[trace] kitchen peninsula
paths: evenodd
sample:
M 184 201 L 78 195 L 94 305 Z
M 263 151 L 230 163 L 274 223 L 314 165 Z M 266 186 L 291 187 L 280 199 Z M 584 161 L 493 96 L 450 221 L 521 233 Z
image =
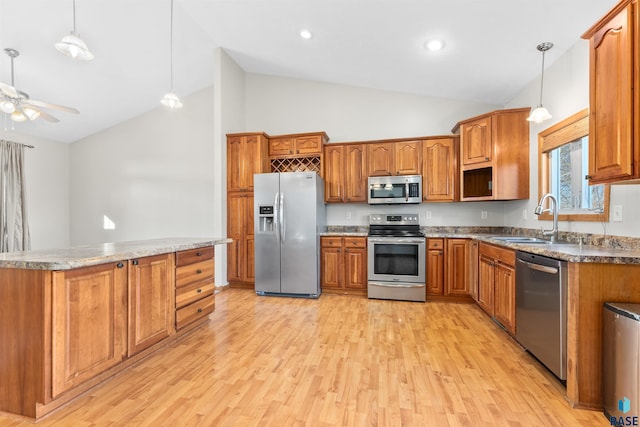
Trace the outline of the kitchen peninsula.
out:
M 66 249 L 30 251 L 0 254 L 0 411 L 37 419 L 66 403 L 98 384 L 139 361 L 182 334 L 206 322 L 214 307 L 214 247 L 232 241 L 226 238 L 168 238 L 73 247 Z

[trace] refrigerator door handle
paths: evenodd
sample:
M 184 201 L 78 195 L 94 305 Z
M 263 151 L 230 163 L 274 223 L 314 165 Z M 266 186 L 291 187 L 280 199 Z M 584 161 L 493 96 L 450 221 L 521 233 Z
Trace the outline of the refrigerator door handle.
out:
M 278 215 L 279 211 L 279 192 L 275 192 L 274 203 L 274 222 L 276 241 L 278 244 L 280 241 L 280 231 Z
M 284 193 L 280 193 L 279 208 L 279 213 L 280 231 L 281 235 L 280 235 L 282 244 L 283 243 L 285 243 L 286 239 L 286 228 L 285 224 L 284 207 Z

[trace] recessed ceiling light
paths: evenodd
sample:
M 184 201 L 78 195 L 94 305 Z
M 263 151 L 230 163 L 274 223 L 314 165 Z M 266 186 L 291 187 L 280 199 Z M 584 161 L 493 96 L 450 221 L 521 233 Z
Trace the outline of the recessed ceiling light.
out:
M 310 31 L 306 29 L 302 29 L 299 33 L 300 37 L 304 39 L 310 39 L 314 36 L 313 35 Z
M 441 40 L 437 39 L 433 39 L 426 42 L 425 43 L 425 48 L 430 51 L 437 51 L 441 50 L 444 46 L 444 42 Z

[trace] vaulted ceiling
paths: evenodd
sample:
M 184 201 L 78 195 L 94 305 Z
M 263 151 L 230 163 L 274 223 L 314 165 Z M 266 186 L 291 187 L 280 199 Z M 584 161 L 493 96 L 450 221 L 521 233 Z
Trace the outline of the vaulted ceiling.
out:
M 547 67 L 579 40 L 582 33 L 614 5 L 614 0 L 174 0 L 174 89 L 182 97 L 214 84 L 213 52 L 216 47 L 223 47 L 245 71 L 250 72 L 503 105 L 540 74 L 541 56 L 536 47 L 540 42 L 551 41 L 556 45 L 546 56 Z M 72 142 L 158 107 L 160 98 L 170 89 L 170 0 L 76 0 L 76 30 L 96 56 L 91 62 L 75 61 L 58 53 L 52 45 L 73 28 L 73 0 L 0 0 L 0 48 L 15 48 L 21 53 L 15 61 L 15 86 L 33 99 L 76 107 L 81 113 L 52 112 L 61 122 L 50 123 L 40 120 L 15 124 L 15 131 L 62 142 Z M 10 59 L 0 50 L 0 82 L 11 84 Z M 425 40 L 443 38 L 446 47 L 438 52 L 429 52 L 424 47 Z M 302 28 L 310 30 L 314 36 L 306 41 L 298 36 Z M 0 113 L 1 127 L 11 128 L 12 123 Z

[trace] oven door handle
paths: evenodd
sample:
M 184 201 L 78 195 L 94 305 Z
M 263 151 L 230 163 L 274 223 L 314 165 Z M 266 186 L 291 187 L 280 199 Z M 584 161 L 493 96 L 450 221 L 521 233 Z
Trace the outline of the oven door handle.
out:
M 368 237 L 368 241 L 374 243 L 400 244 L 406 244 L 404 243 L 414 244 L 416 243 L 421 244 L 425 243 L 426 239 L 422 237 Z
M 392 284 L 377 282 L 368 282 L 369 285 L 373 285 L 382 287 L 399 288 L 421 288 L 425 287 L 425 284 L 412 284 L 400 283 Z

